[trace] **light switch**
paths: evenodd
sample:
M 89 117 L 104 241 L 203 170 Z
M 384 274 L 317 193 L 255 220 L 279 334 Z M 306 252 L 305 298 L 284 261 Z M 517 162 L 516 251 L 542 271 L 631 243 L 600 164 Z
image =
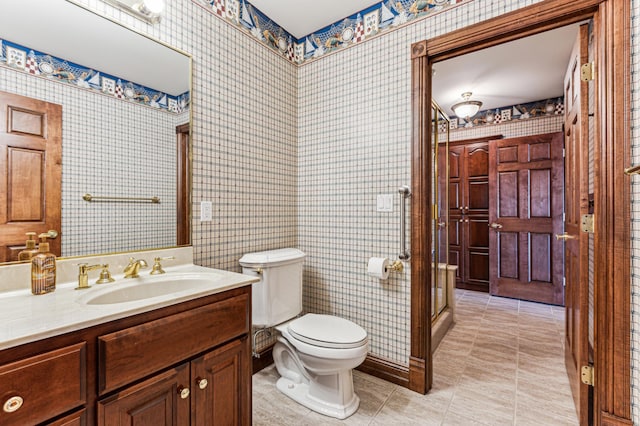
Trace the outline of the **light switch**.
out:
M 210 201 L 201 201 L 200 221 L 202 222 L 207 221 L 212 221 L 212 202 Z
M 378 194 L 377 197 L 377 211 L 380 212 L 393 212 L 393 194 Z
M 386 194 L 384 200 L 384 211 L 387 212 L 393 212 L 393 195 L 391 194 Z

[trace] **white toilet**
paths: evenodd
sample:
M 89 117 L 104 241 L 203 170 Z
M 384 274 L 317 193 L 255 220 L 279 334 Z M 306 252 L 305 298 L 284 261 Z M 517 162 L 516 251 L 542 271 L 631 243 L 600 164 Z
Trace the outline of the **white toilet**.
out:
M 302 310 L 302 266 L 305 254 L 298 249 L 288 248 L 247 254 L 239 260 L 245 274 L 261 276 L 261 281 L 252 285 L 252 314 L 254 327 L 275 327 L 280 332 L 273 350 L 273 358 L 280 377 L 277 383 L 277 388 L 292 399 L 310 409 L 325 415 L 341 419 L 348 417 L 356 411 L 360 401 L 353 389 L 352 369 L 364 362 L 370 345 L 366 331 L 356 324 L 346 319 L 328 315 L 308 314 L 293 320 Z

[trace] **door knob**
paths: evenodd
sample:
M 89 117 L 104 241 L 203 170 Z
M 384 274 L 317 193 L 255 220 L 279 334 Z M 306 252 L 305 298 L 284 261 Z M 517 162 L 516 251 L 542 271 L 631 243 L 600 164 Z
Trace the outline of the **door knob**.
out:
M 576 239 L 577 237 L 573 235 L 570 235 L 565 232 L 566 233 L 560 234 L 555 234 L 556 239 L 559 240 L 563 240 Z
M 494 229 L 501 229 L 503 226 L 504 225 L 494 222 L 488 225 L 488 226 Z

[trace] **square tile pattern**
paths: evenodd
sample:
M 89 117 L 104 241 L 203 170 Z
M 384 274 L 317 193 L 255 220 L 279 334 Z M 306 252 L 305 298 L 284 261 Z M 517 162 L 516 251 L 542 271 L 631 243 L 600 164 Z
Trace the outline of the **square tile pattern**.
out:
M 99 0 L 77 0 L 101 14 L 193 55 L 193 208 L 196 213 L 201 200 L 214 202 L 214 216 L 212 222 L 193 221 L 193 244 L 196 264 L 239 271 L 238 259 L 247 252 L 295 245 L 309 254 L 305 275 L 305 309 L 313 312 L 337 314 L 363 325 L 372 335 L 372 353 L 407 364 L 409 343 L 409 270 L 383 283 L 365 276 L 366 261 L 370 256 L 397 256 L 398 214 L 375 214 L 375 195 L 396 192 L 399 186 L 409 183 L 410 135 L 410 43 L 447 33 L 536 3 L 540 0 L 473 0 L 298 68 L 200 6 L 200 0 L 175 0 L 168 2 L 162 21 L 157 25 L 147 24 Z M 632 191 L 632 406 L 634 423 L 640 424 L 640 219 L 640 179 L 631 179 Z M 632 135 L 632 165 L 640 162 L 640 0 L 631 0 L 631 104 L 629 123 Z M 61 88 L 39 88 L 35 94 L 47 92 L 56 97 Z M 83 140 L 84 127 L 75 130 Z M 6 85 L 27 83 L 4 80 Z M 157 182 L 170 182 L 159 176 Z M 93 234 L 86 241 L 95 241 Z
M 456 290 L 457 305 L 457 321 L 447 334 L 434 354 L 434 388 L 426 395 L 420 395 L 404 388 L 358 371 L 354 371 L 354 387 L 361 400 L 360 408 L 353 416 L 341 421 L 318 414 L 294 402 L 276 389 L 275 384 L 279 376 L 273 365 L 253 376 L 253 424 L 257 426 L 316 425 L 459 425 L 577 425 L 578 421 L 564 364 L 564 308 L 491 296 L 484 293 Z

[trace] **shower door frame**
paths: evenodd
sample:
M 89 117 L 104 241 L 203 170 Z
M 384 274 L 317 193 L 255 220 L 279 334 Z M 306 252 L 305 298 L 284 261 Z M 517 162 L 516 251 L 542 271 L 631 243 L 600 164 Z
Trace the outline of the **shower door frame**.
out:
M 595 120 L 596 132 L 596 161 L 595 201 L 599 211 L 595 216 L 595 258 L 603 260 L 595 265 L 595 333 L 594 356 L 595 360 L 594 419 L 596 425 L 631 425 L 630 329 L 631 282 L 630 263 L 630 180 L 622 171 L 629 166 L 631 136 L 629 126 L 631 109 L 630 100 L 630 2 L 626 0 L 548 0 L 427 40 L 415 43 L 411 47 L 412 97 L 412 147 L 411 168 L 413 196 L 411 206 L 411 343 L 409 365 L 409 389 L 425 394 L 431 387 L 433 379 L 431 349 L 431 198 L 431 89 L 432 63 L 592 18 L 596 32 L 594 42 L 598 50 L 596 69 L 597 104 Z

